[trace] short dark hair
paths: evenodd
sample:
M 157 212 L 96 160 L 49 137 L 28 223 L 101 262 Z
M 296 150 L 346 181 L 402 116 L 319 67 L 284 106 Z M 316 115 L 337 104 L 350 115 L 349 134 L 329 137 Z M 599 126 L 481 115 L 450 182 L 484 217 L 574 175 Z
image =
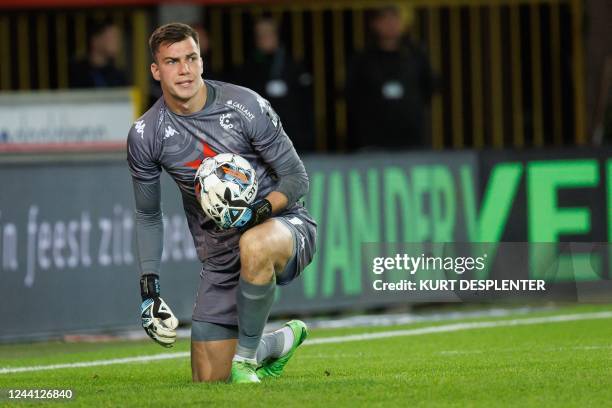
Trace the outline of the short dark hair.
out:
M 104 18 L 104 19 L 95 20 L 91 25 L 90 34 L 90 38 L 96 37 L 97 36 L 105 32 L 108 28 L 113 27 L 118 27 L 113 20 L 112 20 L 108 18 Z
M 156 58 L 156 55 L 161 45 L 165 43 L 173 44 L 184 40 L 190 37 L 193 38 L 199 49 L 199 38 L 197 32 L 189 25 L 181 23 L 168 23 L 157 28 L 151 35 L 149 39 L 149 46 L 152 58 L 155 62 Z
M 396 5 L 390 5 L 382 7 L 381 7 L 375 10 L 373 14 L 373 19 L 376 19 L 390 15 L 395 16 L 400 16 L 401 14 L 401 9 Z

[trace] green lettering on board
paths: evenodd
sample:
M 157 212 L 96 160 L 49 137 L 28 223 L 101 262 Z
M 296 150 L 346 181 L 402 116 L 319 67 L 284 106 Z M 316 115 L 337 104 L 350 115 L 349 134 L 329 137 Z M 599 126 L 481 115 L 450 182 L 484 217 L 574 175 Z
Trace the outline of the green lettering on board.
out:
M 411 233 L 410 222 L 412 214 L 411 195 L 411 188 L 404 170 L 397 167 L 388 167 L 384 169 L 383 180 L 384 223 L 385 231 L 385 242 L 389 243 L 402 242 L 411 242 L 415 236 Z M 397 227 L 403 227 L 400 231 Z
M 335 292 L 336 276 L 338 271 L 344 295 L 358 294 L 361 290 L 361 271 L 351 269 L 350 244 L 347 213 L 348 209 L 345 191 L 345 184 L 343 174 L 339 171 L 334 171 L 329 174 L 328 183 L 327 217 L 325 223 L 325 229 L 326 235 L 323 243 L 324 255 L 322 268 L 323 278 L 322 293 L 324 297 L 331 297 Z
M 528 214 L 528 233 L 529 241 L 535 243 L 558 242 L 561 234 L 585 234 L 591 231 L 590 213 L 589 209 L 577 207 L 567 208 L 558 208 L 557 190 L 561 188 L 573 188 L 596 187 L 599 182 L 598 164 L 596 160 L 559 160 L 555 161 L 535 161 L 528 164 L 527 186 L 528 198 L 527 208 Z M 596 265 L 601 265 L 600 259 L 593 259 L 587 254 L 579 254 L 567 255 L 557 254 L 555 248 L 539 246 L 530 251 L 530 270 L 532 278 L 545 278 L 550 281 L 568 281 L 595 280 L 599 279 L 600 271 Z
M 413 189 L 413 196 L 414 210 L 412 214 L 412 222 L 415 233 L 415 242 L 423 242 L 431 238 L 431 223 L 430 216 L 425 211 L 426 194 L 430 191 L 431 185 L 430 174 L 431 176 L 430 166 L 419 165 L 414 167 L 411 172 L 411 176 Z
M 608 160 L 607 163 L 606 175 L 607 183 L 607 212 L 608 226 L 607 224 L 608 232 L 608 274 L 612 273 L 612 245 L 609 244 L 612 243 L 612 160 Z M 610 277 L 610 275 L 607 276 Z
M 476 196 L 474 188 L 474 180 L 472 169 L 468 166 L 464 166 L 460 169 L 465 211 L 466 226 L 470 242 L 499 242 L 502 235 L 519 186 L 523 168 L 522 163 L 502 163 L 495 166 L 492 171 L 483 196 L 479 214 L 476 213 Z
M 606 175 L 607 181 L 607 209 L 608 227 L 608 243 L 612 243 L 612 160 L 608 160 L 607 165 Z M 608 247 L 612 249 L 612 245 Z M 609 258 L 611 262 L 612 262 L 612 258 Z
M 412 194 L 411 185 L 404 169 L 396 167 L 388 167 L 384 169 L 383 184 L 384 222 L 385 229 L 384 246 L 387 251 L 379 251 L 378 256 L 389 257 L 400 251 L 402 247 L 401 243 L 408 242 L 412 242 L 414 239 Z M 394 271 L 385 272 L 385 281 L 392 282 L 406 277 L 405 271 Z
M 501 238 L 520 183 L 523 167 L 521 163 L 500 163 L 493 168 L 483 196 L 479 215 L 477 215 L 476 204 L 476 194 L 474 188 L 474 179 L 472 169 L 468 166 L 462 166 L 460 171 L 465 212 L 466 227 L 469 241 L 479 243 L 490 243 L 486 248 L 488 260 L 484 269 L 474 274 L 474 278 L 485 278 L 489 274 L 488 266 L 493 263 L 497 249 L 497 244 Z
M 307 205 L 309 212 L 313 218 L 319 225 L 318 232 L 320 238 L 321 234 L 321 227 L 323 219 L 323 205 L 325 193 L 325 174 L 321 172 L 314 172 L 310 174 L 310 184 L 309 193 L 307 197 Z M 317 297 L 317 285 L 320 272 L 319 263 L 320 265 L 320 251 L 317 249 L 311 263 L 305 269 L 302 274 L 304 297 L 310 299 Z
M 350 208 L 350 219 L 352 247 L 351 249 L 352 257 L 352 270 L 355 275 L 354 279 L 359 280 L 363 266 L 361 261 L 363 252 L 362 244 L 367 242 L 372 243 L 379 243 L 381 239 L 380 227 L 381 225 L 380 196 L 378 192 L 379 180 L 378 171 L 374 169 L 370 169 L 366 172 L 367 182 L 362 178 L 359 171 L 353 169 L 349 174 Z M 366 272 L 366 276 L 370 277 L 374 274 Z
M 450 170 L 445 166 L 440 165 L 432 167 L 431 211 L 433 223 L 433 234 L 432 238 L 433 242 L 452 242 L 454 239 L 454 231 L 456 224 L 456 195 L 454 181 Z

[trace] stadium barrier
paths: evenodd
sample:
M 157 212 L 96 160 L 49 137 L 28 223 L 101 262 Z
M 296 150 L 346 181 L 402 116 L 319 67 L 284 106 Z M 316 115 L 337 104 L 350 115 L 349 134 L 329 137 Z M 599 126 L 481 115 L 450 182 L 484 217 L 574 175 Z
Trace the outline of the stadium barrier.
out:
M 64 151 L 81 150 L 123 150 L 125 146 L 125 129 L 129 127 L 138 116 L 140 101 L 139 91 L 135 88 L 117 88 L 90 90 L 9 92 L 0 93 L 0 152 Z
M 425 297 L 401 291 L 378 291 L 373 282 L 381 277 L 372 270 L 371 259 L 411 248 L 403 243 L 450 242 L 484 245 L 492 258 L 496 252 L 510 268 L 479 270 L 479 278 L 500 277 L 542 279 L 555 284 L 556 290 L 532 294 L 533 299 L 569 298 L 578 301 L 612 294 L 609 279 L 610 255 L 607 244 L 612 236 L 612 162 L 609 149 L 514 152 L 396 153 L 331 157 L 321 156 L 304 157 L 311 181 L 306 205 L 319 224 L 318 249 L 315 259 L 295 283 L 279 291 L 274 310 L 275 315 L 361 309 L 426 301 L 488 301 L 488 296 L 463 297 L 452 291 Z M 0 162 L 0 310 L 4 311 L 0 341 L 53 337 L 72 332 L 116 330 L 137 327 L 139 300 L 134 244 L 133 196 L 125 158 L 116 156 L 58 159 L 41 157 Z M 165 244 L 162 267 L 162 292 L 181 320 L 190 320 L 200 269 L 181 205 L 177 187 L 164 175 L 162 193 L 165 229 Z M 543 270 L 536 259 L 527 264 L 519 260 L 530 258 L 529 245 L 511 247 L 502 242 L 545 243 L 542 254 L 550 261 Z M 583 255 L 564 261 L 570 272 L 558 266 L 563 250 Z M 424 271 L 419 276 L 439 280 L 445 276 Z M 569 249 L 556 241 L 582 242 Z M 412 254 L 421 255 L 417 247 Z

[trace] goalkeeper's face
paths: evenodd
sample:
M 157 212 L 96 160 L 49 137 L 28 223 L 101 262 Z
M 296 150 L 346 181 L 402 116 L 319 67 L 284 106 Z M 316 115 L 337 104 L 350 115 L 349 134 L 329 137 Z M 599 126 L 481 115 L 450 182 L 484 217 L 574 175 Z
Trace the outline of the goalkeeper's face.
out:
M 159 81 L 164 94 L 166 98 L 170 97 L 180 102 L 187 102 L 196 96 L 198 92 L 202 87 L 203 83 L 202 75 L 203 71 L 203 63 L 200 54 L 199 48 L 193 39 L 190 37 L 177 43 L 165 43 L 161 44 L 157 53 L 155 62 L 151 64 L 151 71 L 155 79 Z

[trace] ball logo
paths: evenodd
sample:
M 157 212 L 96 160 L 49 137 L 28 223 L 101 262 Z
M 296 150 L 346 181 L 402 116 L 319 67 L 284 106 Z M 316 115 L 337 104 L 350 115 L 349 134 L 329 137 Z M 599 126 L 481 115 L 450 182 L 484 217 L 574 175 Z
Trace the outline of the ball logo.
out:
M 256 191 L 256 188 L 252 186 L 246 191 L 246 195 L 245 198 L 247 202 L 250 202 L 252 199 Z

